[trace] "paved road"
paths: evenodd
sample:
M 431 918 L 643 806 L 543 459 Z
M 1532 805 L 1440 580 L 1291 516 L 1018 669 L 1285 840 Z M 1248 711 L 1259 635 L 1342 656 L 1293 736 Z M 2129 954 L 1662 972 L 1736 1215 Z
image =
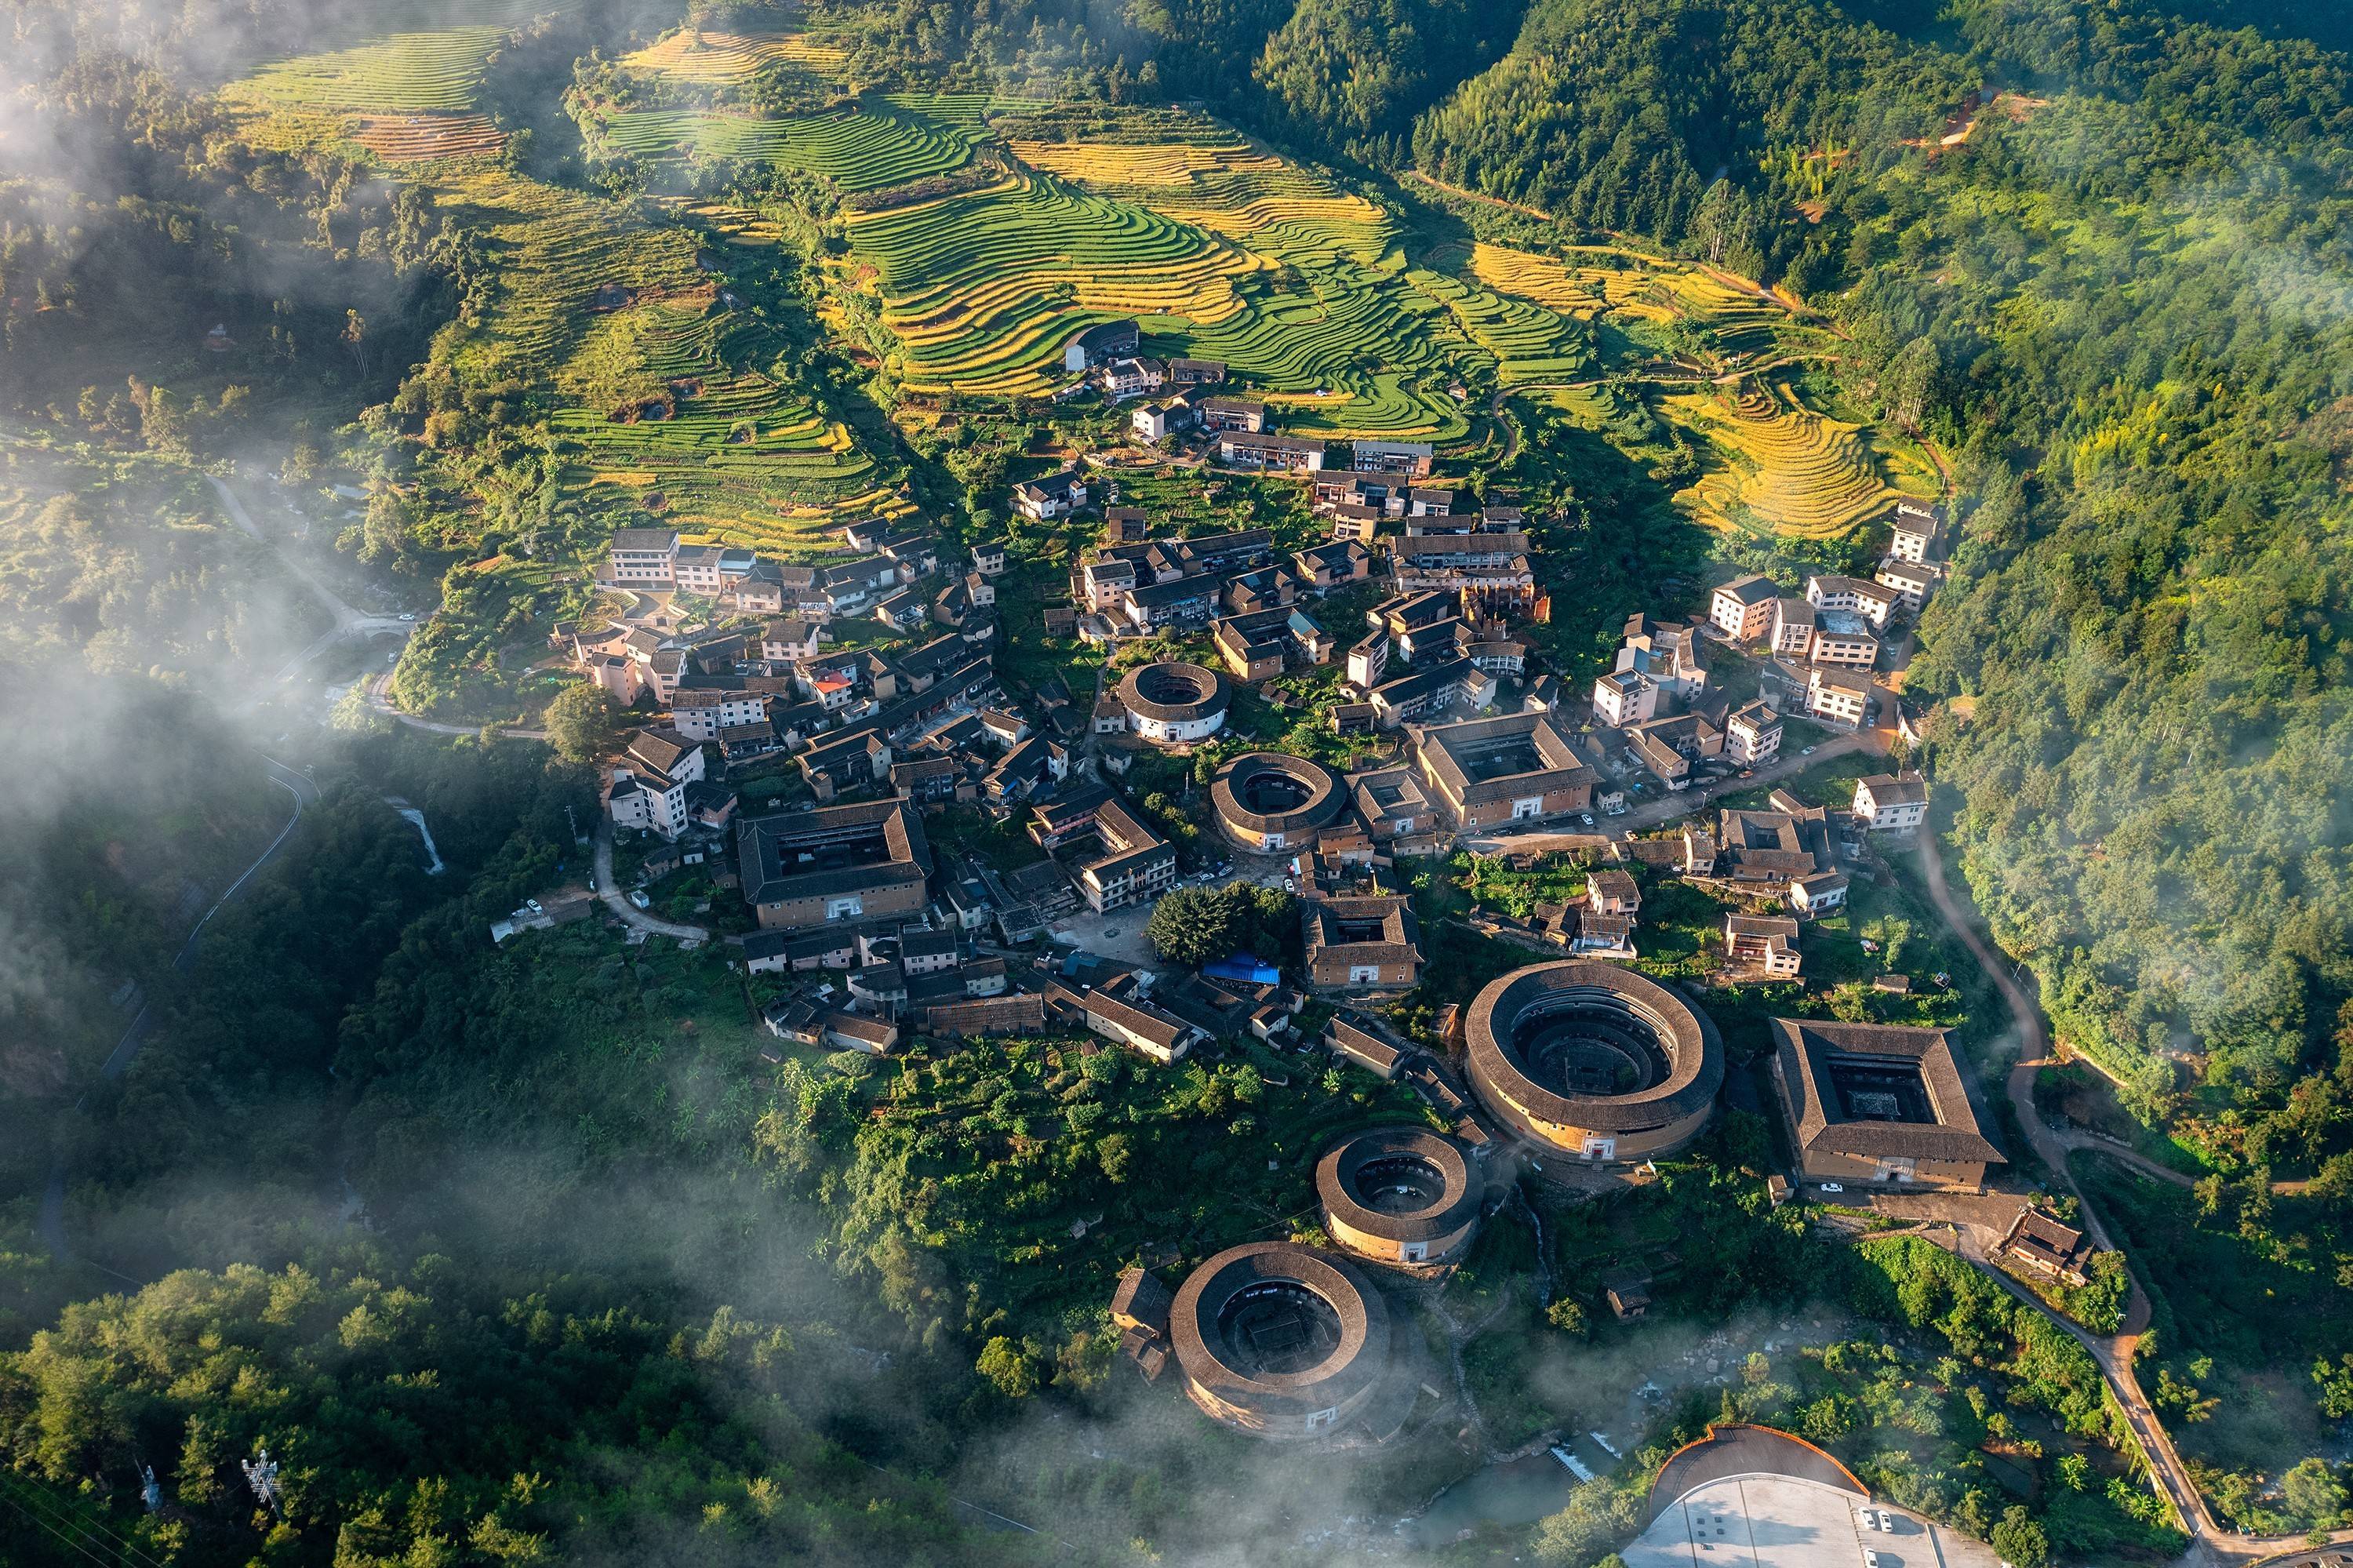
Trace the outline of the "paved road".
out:
M 347 636 L 390 633 L 406 636 L 415 629 L 415 621 L 362 611 L 343 599 L 326 582 L 279 546 L 256 523 L 242 499 L 220 475 L 205 475 L 232 522 L 243 532 L 275 553 L 283 567 L 307 588 L 330 614 L 332 626 L 284 665 L 275 678 L 281 682 L 291 677 L 296 671 Z
M 709 939 L 710 932 L 703 927 L 666 922 L 635 907 L 615 885 L 613 871 L 613 847 L 612 827 L 609 818 L 600 819 L 595 844 L 595 875 L 598 895 L 607 908 L 635 929 L 651 935 L 670 936 L 685 944 L 699 944 Z
M 263 758 L 268 778 L 272 783 L 288 789 L 294 804 L 289 819 L 272 841 L 200 916 L 174 959 L 174 969 L 185 970 L 193 959 L 200 936 L 214 915 L 234 898 L 286 842 L 299 824 L 304 806 L 317 803 L 321 793 L 310 778 L 270 758 Z M 64 1225 L 64 1208 L 68 1171 L 61 1156 L 53 1160 L 36 1218 L 37 1234 L 54 1255 L 63 1260 L 72 1257 Z M 150 1020 L 150 1006 L 144 1002 L 101 1067 L 101 1075 L 108 1082 L 121 1078 L 143 1045 Z

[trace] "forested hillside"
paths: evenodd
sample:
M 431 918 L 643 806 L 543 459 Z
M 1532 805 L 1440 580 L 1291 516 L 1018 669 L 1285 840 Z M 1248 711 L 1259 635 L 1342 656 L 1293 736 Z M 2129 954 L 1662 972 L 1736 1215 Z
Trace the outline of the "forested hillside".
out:
M 1956 826 L 1971 879 L 2005 946 L 2033 963 L 2065 1035 L 2126 1075 L 2145 1114 L 2178 1113 L 2221 1160 L 2309 1164 L 2345 1148 L 2353 1075 L 2337 1038 L 2353 979 L 2346 806 L 2353 758 L 2348 659 L 2353 367 L 2347 185 L 2353 74 L 2275 8 L 2083 6 L 2050 0 L 1959 4 L 1932 37 L 1925 5 L 1836 6 L 1797 0 L 1552 0 L 1535 8 L 1511 56 L 1421 118 L 1413 146 L 1421 166 L 1451 182 L 1555 212 L 1567 226 L 1634 231 L 1780 284 L 1831 316 L 1852 341 L 1846 369 L 1898 423 L 1917 423 L 1956 455 L 1967 517 L 1952 583 L 1932 604 L 1909 688 L 1956 700 L 1936 734 L 1939 773 L 1967 798 Z

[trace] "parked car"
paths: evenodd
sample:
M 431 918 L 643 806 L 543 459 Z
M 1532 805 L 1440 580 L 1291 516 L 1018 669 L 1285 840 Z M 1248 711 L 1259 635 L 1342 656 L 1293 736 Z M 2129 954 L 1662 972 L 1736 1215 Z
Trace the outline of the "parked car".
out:
M 641 910 L 649 908 L 650 904 L 649 896 L 642 890 L 630 892 L 629 900 L 638 908 Z
M 1842 1193 L 1843 1188 L 1841 1183 L 1825 1181 L 1820 1184 L 1820 1192 L 1826 1193 Z
M 526 906 L 533 914 L 541 914 L 544 912 L 542 905 L 534 898 L 527 898 Z

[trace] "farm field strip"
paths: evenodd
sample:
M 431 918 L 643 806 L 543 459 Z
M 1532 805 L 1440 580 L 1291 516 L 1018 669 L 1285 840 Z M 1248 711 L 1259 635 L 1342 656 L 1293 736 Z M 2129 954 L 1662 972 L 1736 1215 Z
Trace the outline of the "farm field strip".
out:
M 849 58 L 846 50 L 797 33 L 739 34 L 687 28 L 622 58 L 619 63 L 631 72 L 662 76 L 698 86 L 737 86 L 763 75 L 795 69 L 820 74 L 839 69 Z

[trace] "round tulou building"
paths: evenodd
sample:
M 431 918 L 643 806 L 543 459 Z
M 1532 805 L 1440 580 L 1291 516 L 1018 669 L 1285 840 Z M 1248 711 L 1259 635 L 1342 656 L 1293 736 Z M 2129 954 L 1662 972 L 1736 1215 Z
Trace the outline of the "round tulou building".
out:
M 1224 1425 L 1272 1440 L 1293 1440 L 1327 1435 L 1370 1404 L 1389 1370 L 1391 1328 L 1380 1295 L 1352 1265 L 1336 1255 L 1284 1242 L 1262 1242 L 1230 1248 L 1208 1259 L 1180 1286 L 1170 1310 L 1170 1337 L 1187 1394 L 1201 1410 Z
M 1420 1127 L 1390 1127 L 1372 1129 L 1345 1138 L 1324 1153 L 1316 1169 L 1316 1183 L 1324 1230 L 1337 1246 L 1352 1255 L 1385 1264 L 1418 1265 L 1447 1261 L 1462 1251 L 1476 1233 L 1485 1186 L 1460 1141 Z
M 1216 734 L 1225 725 L 1231 692 L 1226 678 L 1213 670 L 1191 662 L 1166 661 L 1138 666 L 1122 678 L 1115 690 L 1117 699 L 1127 713 L 1130 730 L 1154 744 L 1173 745 L 1198 742 Z
M 1464 1024 L 1471 1080 L 1481 1100 L 1496 1117 L 1538 1144 L 1591 1161 L 1639 1160 L 1679 1150 L 1702 1132 L 1725 1074 L 1722 1044 L 1711 1021 L 1674 993 L 1637 973 L 1600 961 L 1567 960 L 1525 967 L 1489 983 L 1472 1002 Z
M 1313 760 L 1273 752 L 1250 752 L 1230 760 L 1218 772 L 1210 792 L 1219 825 L 1229 838 L 1246 850 L 1265 853 L 1312 845 L 1316 834 L 1338 816 L 1348 799 L 1338 777 Z

